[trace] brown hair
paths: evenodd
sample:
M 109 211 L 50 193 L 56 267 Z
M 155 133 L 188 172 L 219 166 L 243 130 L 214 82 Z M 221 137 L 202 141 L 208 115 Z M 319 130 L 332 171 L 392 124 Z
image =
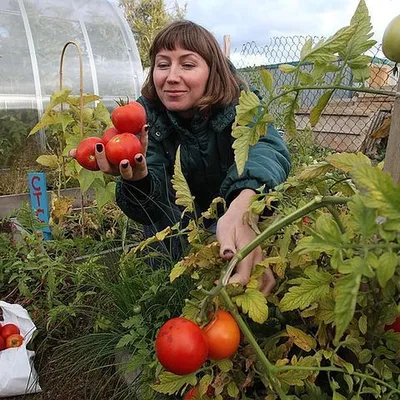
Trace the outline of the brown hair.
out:
M 196 105 L 198 109 L 204 109 L 213 105 L 219 106 L 226 105 L 237 102 L 240 94 L 240 90 L 247 87 L 243 80 L 233 72 L 227 59 L 220 48 L 216 39 L 207 29 L 191 21 L 182 20 L 171 23 L 160 31 L 154 39 L 149 51 L 151 65 L 149 73 L 142 89 L 142 95 L 147 99 L 151 101 L 155 101 L 159 100 L 155 87 L 153 79 L 153 73 L 155 65 L 155 58 L 159 51 L 164 50 L 174 50 L 179 47 L 198 53 L 206 62 L 210 69 L 209 77 L 203 97 L 198 101 Z

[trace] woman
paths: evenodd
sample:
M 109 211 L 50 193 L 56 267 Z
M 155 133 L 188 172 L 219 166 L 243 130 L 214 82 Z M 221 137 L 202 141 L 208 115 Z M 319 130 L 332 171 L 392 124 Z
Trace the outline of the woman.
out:
M 286 179 L 290 168 L 289 154 L 281 137 L 272 125 L 268 127 L 266 135 L 251 149 L 242 176 L 237 174 L 232 147 L 231 128 L 235 118 L 235 107 L 238 103 L 241 88 L 245 88 L 243 81 L 236 75 L 233 67 L 225 57 L 212 34 L 202 27 L 190 21 L 177 21 L 164 28 L 155 38 L 150 51 L 151 68 L 138 100 L 146 109 L 149 124 L 143 128 L 141 138 L 144 149 L 143 154 L 136 155 L 134 167 L 126 160 L 121 161 L 118 171 L 113 171 L 106 158 L 102 144 L 96 145 L 96 157 L 101 170 L 106 173 L 119 173 L 122 179 L 118 182 L 116 192 L 117 203 L 127 216 L 144 225 L 149 235 L 179 221 L 180 211 L 175 203 L 171 182 L 177 147 L 180 146 L 181 168 L 200 212 L 208 208 L 213 198 L 221 196 L 226 200 L 228 207 L 226 213 L 217 221 L 216 237 L 220 245 L 220 256 L 227 260 L 231 259 L 235 252 L 255 238 L 255 233 L 244 218 L 254 192 L 265 184 L 265 190 L 271 189 Z M 232 283 L 247 284 L 253 266 L 263 260 L 262 251 L 259 246 L 237 265 L 235 273 L 231 278 Z M 262 290 L 267 293 L 274 285 L 273 273 L 269 271 L 264 278 Z

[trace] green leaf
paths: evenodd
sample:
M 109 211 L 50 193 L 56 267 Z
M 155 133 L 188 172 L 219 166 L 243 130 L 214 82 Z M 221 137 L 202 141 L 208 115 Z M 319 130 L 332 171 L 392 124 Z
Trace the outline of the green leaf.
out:
M 195 374 L 192 374 L 180 376 L 173 374 L 169 372 L 162 372 L 157 379 L 160 381 L 152 385 L 152 388 L 159 393 L 168 394 L 172 395 L 176 393 L 186 385 L 195 386 L 197 383 L 197 379 Z
M 361 234 L 364 239 L 369 239 L 377 233 L 376 215 L 374 210 L 370 208 L 366 207 L 360 195 L 354 195 L 348 205 L 350 213 L 348 218 L 347 223 L 354 231 Z
M 305 86 L 309 86 L 314 84 L 314 79 L 313 75 L 309 72 L 303 70 L 299 70 L 299 81 L 301 85 Z
M 326 272 L 321 272 L 317 271 L 316 267 L 308 267 L 304 272 L 306 277 L 289 281 L 289 283 L 299 285 L 291 287 L 281 300 L 279 307 L 282 312 L 298 309 L 302 310 L 307 308 L 313 303 L 322 301 L 330 292 L 330 286 L 333 281 L 333 276 Z
M 297 67 L 293 65 L 287 64 L 281 64 L 280 66 L 279 64 L 279 69 L 283 72 L 287 74 L 289 74 L 295 72 L 297 69 Z
M 92 186 L 97 177 L 97 172 L 93 171 L 90 171 L 84 168 L 82 168 L 79 173 L 78 178 L 80 185 L 81 191 L 84 193 Z
M 185 273 L 187 269 L 187 265 L 182 261 L 180 261 L 175 264 L 170 273 L 170 282 L 172 282 L 179 277 Z
M 250 122 L 254 122 L 255 118 L 258 114 L 260 109 L 260 100 L 254 92 L 250 91 L 242 91 L 239 99 L 239 103 L 236 107 L 236 114 L 235 123 L 239 125 L 246 125 L 250 123 Z
M 334 291 L 335 295 L 335 321 L 336 329 L 335 340 L 339 341 L 353 318 L 357 302 L 357 298 L 361 281 L 362 274 L 358 272 L 353 273 L 345 276 L 337 280 Z
M 109 182 L 105 187 L 104 185 L 105 183 L 103 179 L 99 185 L 95 184 L 100 180 L 97 176 L 92 186 L 94 187 L 95 191 L 95 196 L 97 205 L 101 210 L 105 205 L 116 202 L 115 201 L 115 192 L 116 182 Z
M 376 271 L 377 278 L 380 286 L 384 288 L 389 280 L 391 280 L 395 273 L 396 268 L 398 264 L 398 257 L 395 253 L 391 252 L 384 252 L 379 258 L 379 264 Z
M 341 153 L 339 154 L 334 154 L 327 157 L 326 161 L 332 165 L 332 166 L 345 172 L 350 172 L 355 169 L 359 168 L 361 166 L 371 166 L 371 160 L 367 156 L 362 153 Z
M 234 153 L 235 161 L 239 177 L 243 173 L 244 167 L 246 162 L 248 158 L 248 154 L 250 146 L 256 142 L 257 142 L 258 138 L 255 131 L 251 128 L 244 126 L 234 126 L 232 132 L 232 136 L 236 138 L 232 146 Z
M 58 156 L 54 155 L 40 155 L 36 160 L 37 163 L 44 166 L 53 168 L 57 168 L 59 164 L 59 160 Z
M 204 396 L 206 393 L 213 380 L 213 378 L 211 375 L 207 375 L 207 374 L 203 376 L 202 377 L 199 383 L 199 392 L 200 396 Z
M 328 90 L 318 99 L 317 103 L 312 109 L 310 113 L 310 123 L 313 128 L 318 122 L 320 118 L 322 113 L 326 107 L 330 100 L 334 92 L 334 90 Z
M 33 127 L 28 136 L 28 137 L 36 133 L 42 129 L 44 129 L 48 127 L 49 126 L 56 124 L 56 115 L 53 113 L 50 114 L 44 113 L 40 121 Z
M 348 400 L 348 399 L 337 392 L 335 391 L 333 394 L 332 400 Z
M 237 398 L 239 394 L 239 390 L 235 382 L 231 381 L 227 386 L 227 391 L 229 396 L 233 398 Z
M 233 362 L 228 358 L 229 359 L 224 359 L 216 361 L 215 363 L 218 368 L 223 372 L 228 372 L 232 370 L 233 368 Z
M 300 54 L 300 59 L 301 61 L 304 60 L 305 56 L 311 51 L 313 43 L 313 39 L 312 38 L 308 38 L 310 39 L 307 39 L 302 48 Z
M 367 333 L 368 327 L 368 321 L 366 316 L 364 315 L 363 315 L 359 318 L 358 323 L 358 325 L 361 333 L 364 335 Z
M 174 172 L 172 182 L 173 187 L 176 192 L 176 199 L 175 201 L 177 205 L 185 206 L 185 211 L 193 212 L 194 208 L 194 198 L 191 194 L 189 186 L 183 174 L 181 169 L 180 152 L 180 145 L 177 150 L 174 168 Z
M 363 189 L 363 194 L 362 198 L 366 206 L 377 209 L 379 213 L 386 217 L 395 219 L 399 217 L 400 213 L 400 186 L 395 185 L 393 179 L 389 173 L 382 171 L 378 168 L 366 165 L 361 165 L 350 172 L 358 188 Z
M 273 84 L 274 86 L 273 79 L 273 75 L 269 71 L 265 69 L 261 69 L 260 71 L 260 75 L 264 86 L 270 93 L 273 91 Z
M 357 83 L 366 81 L 369 77 L 370 79 L 371 71 L 371 70 L 369 66 L 364 66 L 366 67 L 358 68 L 354 68 L 352 69 L 353 77 L 353 81 Z
M 241 307 L 243 312 L 249 315 L 250 318 L 254 321 L 261 324 L 267 320 L 268 316 L 268 308 L 266 299 L 264 295 L 257 289 L 253 289 L 249 288 L 251 289 L 246 289 L 245 293 L 234 297 L 233 299 L 237 306 Z
M 63 113 L 59 113 L 61 114 L 57 114 L 54 123 L 56 124 L 60 124 L 62 128 L 62 131 L 65 133 L 68 126 L 69 125 L 75 121 L 73 117 L 71 115 Z

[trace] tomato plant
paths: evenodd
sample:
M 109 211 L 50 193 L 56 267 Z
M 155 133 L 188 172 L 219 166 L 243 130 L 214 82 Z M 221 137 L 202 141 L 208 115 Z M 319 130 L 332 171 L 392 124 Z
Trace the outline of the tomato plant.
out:
M 11 335 L 20 333 L 20 329 L 14 324 L 10 323 L 4 325 L 1 330 L 1 336 L 4 338 L 2 339 L 6 339 Z
M 120 133 L 115 127 L 111 127 L 107 129 L 103 132 L 103 133 L 101 138 L 105 144 L 115 136 Z
M 193 322 L 185 318 L 178 317 L 169 320 L 161 327 L 156 338 L 155 347 L 157 357 L 162 366 L 168 371 L 178 375 L 184 375 L 192 373 L 196 371 L 200 368 L 207 358 L 208 352 L 208 348 L 206 340 L 200 327 Z
M 121 132 L 128 132 L 134 134 L 139 134 L 143 126 L 146 122 L 146 112 L 144 108 L 140 103 L 133 101 L 128 103 L 130 104 L 121 105 L 114 109 L 111 115 L 111 119 L 116 129 L 117 129 Z
M 103 143 L 102 139 L 98 137 L 89 137 L 82 140 L 79 144 L 76 149 L 76 153 L 75 158 L 80 165 L 86 169 L 93 171 L 100 170 L 96 160 L 95 153 L 95 147 L 97 143 Z
M 5 339 L 4 338 L 0 336 L 0 351 L 5 349 L 6 347 Z
M 196 386 L 194 386 L 187 392 L 184 398 L 184 400 L 192 400 L 196 398 L 196 395 L 198 398 L 199 392 L 199 388 Z M 210 397 L 214 396 L 214 389 L 211 387 L 213 386 L 208 386 L 207 390 L 205 394 L 206 396 Z
M 127 159 L 132 164 L 134 164 L 134 159 L 135 155 L 143 151 L 141 143 L 139 139 L 134 135 L 130 133 L 122 133 L 115 136 L 106 144 L 105 148 L 106 156 L 109 162 L 114 165 L 119 165 L 122 160 Z
M 209 349 L 209 359 L 218 360 L 231 357 L 238 349 L 240 342 L 240 330 L 235 320 L 229 312 L 222 310 L 218 310 L 213 319 L 207 326 L 203 328 L 203 331 L 207 341 Z
M 6 342 L 6 348 L 16 347 L 20 347 L 21 346 L 23 342 L 23 338 L 20 334 L 16 333 L 7 337 Z
M 393 330 L 395 332 L 400 333 L 400 316 L 398 316 L 393 323 L 385 326 L 385 331 Z
M 400 45 L 399 47 L 400 39 L 400 14 L 391 21 L 387 27 L 384 32 L 382 43 L 382 50 L 385 56 L 389 59 L 397 63 L 400 63 Z

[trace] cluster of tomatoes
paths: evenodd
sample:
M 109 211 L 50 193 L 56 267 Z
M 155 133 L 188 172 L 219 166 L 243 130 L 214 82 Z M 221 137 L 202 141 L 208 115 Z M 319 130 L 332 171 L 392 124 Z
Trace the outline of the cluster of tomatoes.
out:
M 183 317 L 179 317 L 168 320 L 160 329 L 156 337 L 155 348 L 157 357 L 162 366 L 168 371 L 178 375 L 184 375 L 192 373 L 198 370 L 204 363 L 207 359 L 214 360 L 219 360 L 231 357 L 238 349 L 240 342 L 240 330 L 235 320 L 229 312 L 222 310 L 217 310 L 211 321 L 204 328 L 200 328 L 197 324 Z M 193 388 L 187 394 L 185 399 L 189 399 L 198 388 Z
M 3 325 L 0 324 L 0 351 L 8 348 L 17 347 L 21 346 L 24 340 L 17 325 L 10 323 Z
M 81 141 L 77 147 L 76 151 L 75 158 L 80 165 L 86 169 L 94 171 L 99 170 L 95 155 L 95 146 L 99 143 L 103 144 L 108 162 L 112 165 L 118 166 L 122 160 L 127 159 L 133 165 L 135 156 L 143 151 L 141 143 L 136 135 L 140 134 L 142 128 L 145 124 L 147 119 L 146 112 L 143 106 L 136 101 L 132 101 L 127 104 L 123 104 L 115 108 L 110 116 L 114 126 L 104 131 L 101 137 L 89 137 Z

